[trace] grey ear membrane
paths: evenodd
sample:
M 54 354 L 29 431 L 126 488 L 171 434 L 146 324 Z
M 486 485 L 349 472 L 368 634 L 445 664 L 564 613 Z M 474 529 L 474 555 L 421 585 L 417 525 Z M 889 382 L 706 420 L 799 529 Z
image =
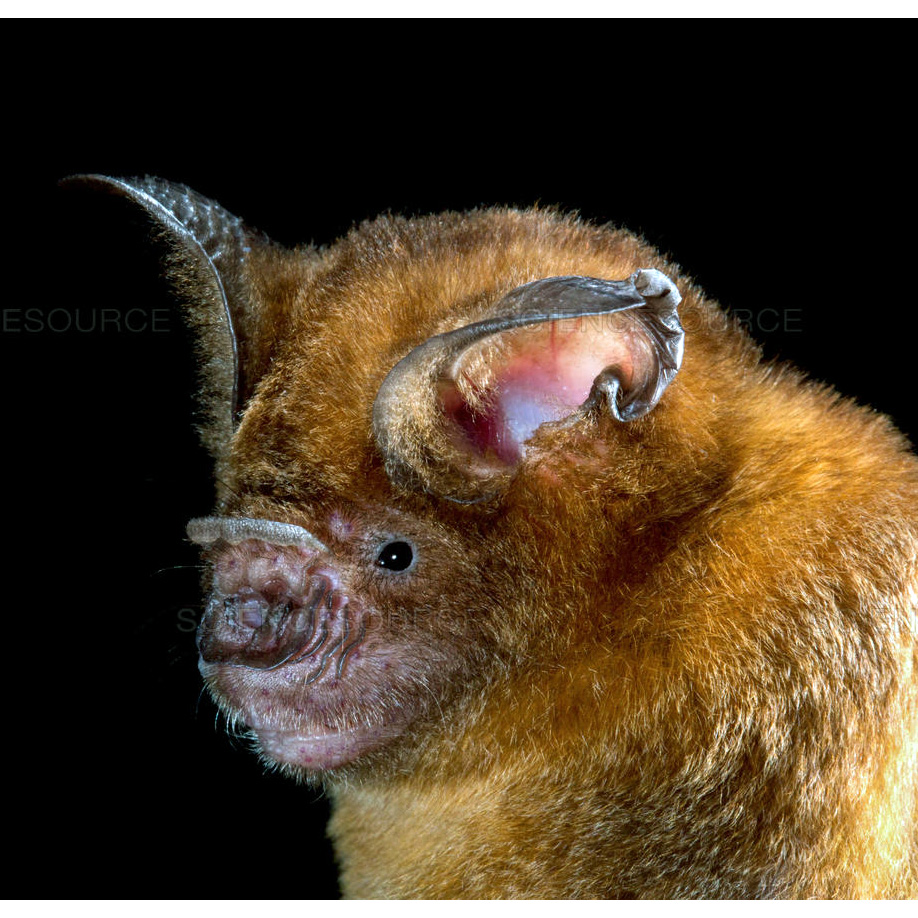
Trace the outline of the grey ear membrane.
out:
M 272 245 L 270 240 L 215 203 L 185 186 L 153 177 L 121 179 L 100 175 L 74 175 L 63 180 L 62 185 L 97 190 L 122 197 L 140 208 L 149 218 L 156 233 L 167 249 L 166 272 L 185 308 L 186 319 L 197 334 L 202 361 L 203 399 L 208 416 L 201 434 L 219 466 L 241 410 L 258 376 L 248 353 L 254 325 L 254 304 L 245 280 L 244 265 L 253 247 Z
M 431 338 L 414 349 L 391 370 L 375 397 L 372 427 L 390 479 L 405 487 L 418 488 L 455 501 L 474 502 L 493 496 L 510 480 L 523 455 L 526 441 L 545 423 L 573 423 L 588 412 L 605 411 L 622 423 L 645 416 L 658 402 L 681 365 L 684 337 L 676 309 L 681 298 L 673 283 L 659 271 L 647 268 L 622 281 L 579 276 L 546 277 L 510 291 L 494 307 L 494 317 Z

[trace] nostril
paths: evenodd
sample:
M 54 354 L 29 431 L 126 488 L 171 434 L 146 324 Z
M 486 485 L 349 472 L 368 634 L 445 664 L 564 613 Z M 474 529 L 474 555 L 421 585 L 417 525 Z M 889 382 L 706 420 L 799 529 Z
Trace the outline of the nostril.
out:
M 275 577 L 266 580 L 257 586 L 258 592 L 261 593 L 270 604 L 281 604 L 290 598 L 290 583 L 285 579 L 279 577 Z
M 237 602 L 236 607 L 237 620 L 244 626 L 250 628 L 260 628 L 265 622 L 270 607 L 268 602 L 263 599 L 253 597 Z

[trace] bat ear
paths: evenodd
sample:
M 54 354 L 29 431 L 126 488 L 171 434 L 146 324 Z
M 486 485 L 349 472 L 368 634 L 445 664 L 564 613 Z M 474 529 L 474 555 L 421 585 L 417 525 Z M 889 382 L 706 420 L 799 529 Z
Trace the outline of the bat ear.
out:
M 197 336 L 201 358 L 205 419 L 201 436 L 220 467 L 240 413 L 259 375 L 254 345 L 255 303 L 246 279 L 245 263 L 253 247 L 273 245 L 266 236 L 248 227 L 222 207 L 185 186 L 154 177 L 122 179 L 99 175 L 75 175 L 62 180 L 65 187 L 82 187 L 117 195 L 139 207 L 151 221 L 156 237 L 166 248 L 165 271 L 184 307 L 185 317 Z
M 676 309 L 681 298 L 673 283 L 659 271 L 645 268 L 624 282 L 577 276 L 549 277 L 513 289 L 495 304 L 491 318 L 430 338 L 403 358 L 386 377 L 374 402 L 373 430 L 390 478 L 403 486 L 420 488 L 455 501 L 474 502 L 494 496 L 509 480 L 523 457 L 527 442 L 542 424 L 570 425 L 590 413 L 606 412 L 621 423 L 641 418 L 656 405 L 681 364 L 684 337 Z

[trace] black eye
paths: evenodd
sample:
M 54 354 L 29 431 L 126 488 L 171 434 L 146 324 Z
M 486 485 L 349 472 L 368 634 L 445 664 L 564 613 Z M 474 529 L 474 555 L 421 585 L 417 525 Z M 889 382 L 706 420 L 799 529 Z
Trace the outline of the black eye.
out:
M 384 546 L 377 557 L 376 564 L 380 567 L 397 572 L 403 571 L 410 567 L 414 557 L 411 545 L 403 541 L 391 541 Z

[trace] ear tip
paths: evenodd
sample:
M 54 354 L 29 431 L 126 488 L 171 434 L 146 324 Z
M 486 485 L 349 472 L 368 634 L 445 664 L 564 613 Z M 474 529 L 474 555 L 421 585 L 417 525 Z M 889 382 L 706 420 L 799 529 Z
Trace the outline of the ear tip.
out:
M 155 217 L 161 218 L 168 209 L 165 204 L 156 193 L 156 189 L 172 184 L 153 176 L 139 177 L 118 177 L 97 173 L 78 173 L 63 177 L 58 182 L 59 187 L 69 191 L 73 190 L 100 193 L 124 199 L 142 208 Z M 185 186 L 173 185 L 173 189 L 186 189 Z
M 658 269 L 650 268 L 640 268 L 631 277 L 631 281 L 637 291 L 645 298 L 656 300 L 672 310 L 678 306 L 682 299 L 681 293 L 675 283 L 668 276 Z
M 58 180 L 58 184 L 62 186 L 75 186 L 98 181 L 111 181 L 112 177 L 97 173 L 73 173 L 62 177 Z
M 132 182 L 139 181 L 135 180 L 114 177 L 98 173 L 75 173 L 59 179 L 58 186 L 67 189 L 84 189 L 101 190 L 111 193 L 125 193 L 135 188 Z

